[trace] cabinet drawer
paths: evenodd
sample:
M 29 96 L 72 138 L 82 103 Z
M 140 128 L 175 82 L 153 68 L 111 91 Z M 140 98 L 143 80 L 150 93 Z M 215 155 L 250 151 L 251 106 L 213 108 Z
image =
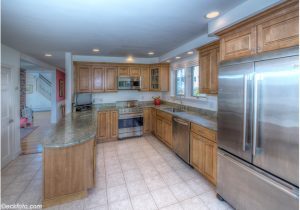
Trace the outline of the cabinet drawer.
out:
M 208 139 L 212 141 L 216 142 L 216 132 L 209 129 L 203 127 L 199 125 L 192 123 L 191 124 L 191 130 L 195 133 Z
M 162 111 L 157 111 L 156 116 L 159 117 L 163 118 L 163 119 L 168 121 L 172 121 L 172 115 L 164 112 Z

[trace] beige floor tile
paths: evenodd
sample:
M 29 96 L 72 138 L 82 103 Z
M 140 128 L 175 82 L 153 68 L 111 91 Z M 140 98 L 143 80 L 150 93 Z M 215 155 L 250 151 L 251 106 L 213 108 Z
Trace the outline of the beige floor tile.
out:
M 182 201 L 193 197 L 197 195 L 190 189 L 190 188 L 186 183 L 182 182 L 183 183 L 179 183 L 174 185 L 169 186 L 170 190 L 171 190 L 178 201 Z
M 155 167 L 160 174 L 167 173 L 173 171 L 173 169 L 166 163 L 162 163 L 164 164 L 154 164 Z
M 108 176 L 107 177 L 107 186 L 108 188 L 120 185 L 125 184 L 125 179 L 124 181 L 123 173 L 115 173 L 113 174 L 112 174 Z
M 137 165 L 133 159 L 129 160 L 121 161 L 121 166 L 123 171 L 126 171 L 136 169 L 138 168 Z
M 154 177 L 159 175 L 158 171 L 156 170 L 154 166 L 149 166 L 151 167 L 144 167 L 140 168 L 141 172 L 143 175 L 145 179 Z
M 137 196 L 131 198 L 131 200 L 134 210 L 153 210 L 157 209 L 157 207 L 151 195 L 152 194 L 146 193 L 148 194 L 145 194 Z
M 144 180 L 140 180 L 142 181 L 132 182 L 127 184 L 127 188 L 130 196 L 132 197 L 140 195 L 147 193 L 149 193 L 149 191 L 146 184 Z
M 13 182 L 10 184 L 8 186 L 3 192 L 2 195 L 19 195 L 24 191 L 26 187 L 29 183 L 29 181 L 24 181 L 22 182 Z
M 83 210 L 84 208 L 84 201 L 82 200 L 77 200 L 75 201 L 70 202 L 60 205 L 59 206 L 59 210 Z
M 86 207 L 85 210 L 108 210 L 108 206 L 106 205 L 101 205 L 103 206 L 98 206 L 91 208 L 88 209 Z
M 126 185 L 119 185 L 121 186 L 111 187 L 113 188 L 108 188 L 107 191 L 108 202 L 111 203 L 117 201 L 125 200 L 125 199 L 129 198 L 128 190 L 127 189 Z
M 202 175 L 198 174 L 200 173 L 198 172 L 190 167 L 191 168 L 179 169 L 175 171 L 183 180 L 189 180 L 194 178 L 198 178 Z
M 160 175 L 152 177 L 150 177 L 145 179 L 145 181 L 150 191 L 156 190 L 162 188 L 167 187 L 167 185 L 164 181 Z
M 151 192 L 152 195 L 156 204 L 158 207 L 159 208 L 165 207 L 178 202 L 172 193 L 168 188 L 162 188 Z
M 183 201 L 180 203 L 184 210 L 209 210 L 208 208 L 199 197 L 194 197 Z
M 107 197 L 106 190 L 101 190 L 97 191 L 93 191 L 90 193 L 89 193 L 88 197 L 84 199 L 84 207 L 85 209 L 94 208 L 98 206 L 108 205 L 107 204 Z
M 161 175 L 165 182 L 166 183 L 169 185 L 173 185 L 179 183 L 183 181 L 174 171 L 170 171 L 172 172 L 169 172 L 162 174 Z
M 105 166 L 106 174 L 109 175 L 119 173 L 123 172 L 122 171 L 121 165 L 119 163 L 119 162 L 115 164 L 106 164 Z
M 143 178 L 142 174 L 139 169 L 132 169 L 134 170 L 125 171 L 124 174 L 125 179 L 126 183 L 135 182 L 141 180 L 143 180 Z
M 173 204 L 169 206 L 159 209 L 161 210 L 183 210 L 183 209 L 180 204 L 176 203 L 177 204 Z
M 197 197 L 201 199 L 210 210 L 232 210 L 232 207 L 228 205 L 225 201 L 221 201 L 216 197 L 216 193 L 211 191 L 209 191 Z
M 213 191 L 214 189 L 212 185 L 206 180 L 203 178 L 195 178 L 197 179 L 192 179 L 185 182 L 189 185 L 189 187 L 197 194 L 195 195 L 200 195 L 204 193 L 209 191 Z
M 125 199 L 127 200 L 118 201 L 111 203 L 110 202 L 109 209 L 110 210 L 131 210 L 133 209 L 131 203 L 129 199 Z

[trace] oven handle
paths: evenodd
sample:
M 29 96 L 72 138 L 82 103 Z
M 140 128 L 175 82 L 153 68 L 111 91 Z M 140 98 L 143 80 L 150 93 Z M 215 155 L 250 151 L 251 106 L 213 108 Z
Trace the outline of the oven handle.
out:
M 119 115 L 118 119 L 131 119 L 136 118 L 143 117 L 143 114 L 127 114 L 125 115 Z

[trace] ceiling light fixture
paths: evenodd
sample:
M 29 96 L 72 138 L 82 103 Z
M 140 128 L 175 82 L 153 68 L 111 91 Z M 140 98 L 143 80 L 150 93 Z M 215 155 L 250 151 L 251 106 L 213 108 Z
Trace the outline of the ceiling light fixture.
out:
M 148 51 L 148 55 L 154 55 L 154 52 L 150 51 L 149 53 Z
M 52 54 L 48 53 L 45 53 L 45 57 L 52 57 Z
M 189 52 L 186 53 L 190 55 L 194 53 L 193 51 L 189 51 Z
M 128 56 L 126 60 L 128 62 L 133 62 L 134 60 L 135 59 L 131 56 Z
M 99 52 L 101 50 L 97 48 L 95 48 L 91 51 L 95 52 Z
M 210 12 L 206 14 L 206 18 L 211 19 L 216 17 L 220 15 L 221 14 L 217 11 L 213 11 L 211 12 Z
M 169 63 L 170 63 L 170 60 L 165 61 Z
M 182 57 L 177 56 L 176 59 L 180 59 Z

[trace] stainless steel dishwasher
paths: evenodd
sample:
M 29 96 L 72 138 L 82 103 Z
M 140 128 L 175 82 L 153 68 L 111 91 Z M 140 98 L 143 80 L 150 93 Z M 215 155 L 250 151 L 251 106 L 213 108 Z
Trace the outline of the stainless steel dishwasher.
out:
M 175 118 L 174 116 L 172 125 L 173 127 L 173 149 L 176 154 L 180 157 L 187 163 L 189 164 L 190 162 L 190 122 L 176 117 Z

